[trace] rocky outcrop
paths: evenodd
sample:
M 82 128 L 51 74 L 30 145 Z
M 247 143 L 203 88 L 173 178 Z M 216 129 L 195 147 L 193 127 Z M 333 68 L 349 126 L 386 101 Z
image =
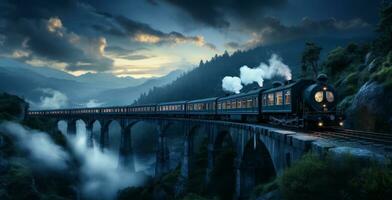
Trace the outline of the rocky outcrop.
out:
M 364 84 L 357 93 L 354 98 L 351 105 L 346 113 L 346 126 L 350 128 L 373 131 L 380 131 L 387 132 L 392 130 L 392 90 L 386 90 L 384 86 L 373 81 L 371 82 L 369 81 Z

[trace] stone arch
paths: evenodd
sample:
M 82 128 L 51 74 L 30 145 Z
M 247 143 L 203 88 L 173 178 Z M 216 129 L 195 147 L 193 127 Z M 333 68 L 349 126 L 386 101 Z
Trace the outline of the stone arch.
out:
M 157 125 L 156 121 L 147 119 L 138 119 L 136 120 L 128 121 L 126 127 L 130 130 L 131 134 L 131 139 L 132 151 L 134 156 L 135 166 L 135 171 L 146 170 L 146 174 L 153 176 L 155 171 L 150 169 L 155 169 L 156 155 L 158 139 L 157 132 Z
M 259 139 L 253 136 L 247 143 L 244 148 L 243 153 L 241 157 L 240 170 L 240 198 L 247 198 L 250 193 L 255 186 L 261 184 L 265 183 L 271 180 L 275 177 L 277 173 L 275 169 L 272 157 L 266 145 Z
M 218 149 L 222 147 L 223 144 L 224 146 L 224 142 L 226 142 L 230 143 L 226 145 L 233 145 L 234 147 L 234 141 L 231 135 L 230 130 L 231 129 L 220 129 L 217 133 L 214 139 L 214 144 L 213 142 L 214 148 L 214 149 Z
M 218 131 L 213 142 L 213 147 L 212 152 L 212 161 L 213 163 L 211 171 L 207 172 L 208 174 L 209 184 L 208 188 L 209 192 L 220 197 L 220 199 L 233 199 L 235 194 L 236 176 L 236 156 L 237 152 L 235 147 L 235 143 L 231 133 L 231 129 L 224 128 Z
M 122 126 L 123 124 L 121 120 L 119 119 L 111 119 L 109 120 L 104 122 L 104 124 L 101 129 L 101 137 L 105 142 L 104 148 L 108 149 L 115 152 L 120 148 L 121 138 L 121 131 L 122 133 L 124 127 Z

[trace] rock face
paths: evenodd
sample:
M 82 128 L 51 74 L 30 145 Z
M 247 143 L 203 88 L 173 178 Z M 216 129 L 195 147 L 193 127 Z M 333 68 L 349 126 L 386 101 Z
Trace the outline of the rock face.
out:
M 392 128 L 392 90 L 387 90 L 381 85 L 375 82 L 368 82 L 363 85 L 355 96 L 351 105 L 348 110 L 346 114 L 346 126 L 349 128 L 359 129 L 372 131 L 376 131 L 391 132 Z

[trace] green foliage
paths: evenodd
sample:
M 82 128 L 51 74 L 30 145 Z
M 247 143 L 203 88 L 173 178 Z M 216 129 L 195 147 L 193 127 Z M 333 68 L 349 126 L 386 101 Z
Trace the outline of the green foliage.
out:
M 206 176 L 207 160 L 207 156 L 208 152 L 207 151 L 208 140 L 209 139 L 205 138 L 202 143 L 200 147 L 199 151 L 196 151 L 193 157 L 192 169 L 190 172 L 189 179 L 187 185 L 187 191 L 191 193 L 201 194 L 205 194 L 206 190 L 205 180 Z
M 196 194 L 190 193 L 191 194 L 187 194 L 184 198 L 181 199 L 184 200 L 212 200 L 209 198 L 207 199 L 207 198 L 200 196 Z M 215 197 L 214 199 L 216 199 Z
M 347 55 L 346 49 L 341 47 L 339 47 L 329 52 L 326 60 L 324 64 L 324 65 L 327 70 L 331 75 L 335 75 L 338 72 L 343 70 L 349 65 L 351 61 Z
M 177 167 L 176 169 L 166 174 L 162 177 L 156 180 L 147 182 L 144 186 L 138 187 L 129 187 L 119 191 L 117 197 L 118 200 L 125 200 L 129 199 L 136 200 L 149 200 L 156 199 L 158 195 L 160 198 L 173 199 L 175 195 L 174 190 L 180 174 L 180 167 Z
M 153 199 L 151 192 L 145 187 L 129 187 L 119 191 L 118 194 L 117 199 L 120 200 L 126 200 L 130 199 L 135 200 L 148 200 Z
M 388 88 L 392 88 L 392 52 L 389 52 L 387 56 L 385 57 L 384 62 L 382 62 L 380 69 L 376 72 L 372 74 L 371 79 L 376 81 L 382 84 Z
M 322 200 L 333 199 L 337 200 L 342 199 L 356 199 L 360 200 L 371 199 L 386 199 L 392 195 L 391 191 L 392 170 L 379 165 L 367 165 L 351 156 L 344 156 L 338 159 L 329 157 L 323 159 L 311 154 L 307 154 L 290 168 L 286 170 L 280 180 L 279 185 L 285 199 L 289 200 L 300 199 L 304 200 L 311 199 L 318 199 Z
M 302 68 L 302 73 L 304 77 L 306 74 L 307 69 L 310 68 L 313 70 L 313 75 L 315 78 L 318 74 L 318 62 L 320 57 L 320 53 L 322 49 L 322 48 L 312 42 L 308 42 L 302 54 L 302 60 L 301 58 Z
M 353 199 L 384 199 L 392 196 L 392 169 L 386 170 L 380 169 L 380 167 L 374 166 L 370 167 L 362 170 L 359 176 L 354 177 L 352 181 L 350 181 L 350 186 L 354 189 L 353 194 Z
M 391 51 L 392 49 L 392 3 L 386 3 L 388 4 L 384 4 L 381 10 L 380 15 L 380 20 L 378 25 L 377 30 L 380 34 L 378 38 L 374 43 L 374 47 L 376 51 L 380 52 L 381 54 L 385 54 Z
M 10 160 L 9 169 L 5 175 L 0 176 L 1 186 L 6 192 L 5 196 L 7 196 L 11 199 L 39 199 L 39 194 L 34 186 L 33 182 L 34 180 L 33 175 L 31 170 L 28 166 L 28 161 L 22 158 L 15 158 Z
M 208 185 L 209 190 L 209 194 L 216 195 L 220 197 L 220 199 L 231 199 L 233 198 L 235 187 L 234 189 L 235 184 L 234 163 L 235 153 L 233 149 L 228 147 L 226 148 L 222 147 L 222 148 L 216 157 L 215 164 L 214 168 L 211 173 L 211 180 L 209 186 Z
M 261 196 L 262 195 L 275 190 L 279 189 L 279 184 L 278 178 L 276 178 L 270 182 L 263 184 L 257 185 L 253 190 L 251 195 L 250 196 L 250 200 L 256 199 L 256 198 Z
M 26 103 L 20 98 L 16 96 L 5 93 L 0 93 L 0 120 L 12 120 L 14 119 L 22 113 L 25 108 Z

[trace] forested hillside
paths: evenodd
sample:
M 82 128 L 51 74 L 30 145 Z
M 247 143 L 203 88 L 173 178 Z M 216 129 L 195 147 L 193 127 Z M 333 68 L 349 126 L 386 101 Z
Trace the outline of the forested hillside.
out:
M 201 61 L 198 67 L 179 78 L 171 84 L 163 87 L 156 87 L 140 97 L 137 103 L 153 103 L 166 101 L 185 100 L 189 100 L 208 97 L 226 95 L 222 88 L 222 79 L 226 76 L 238 76 L 240 67 L 246 65 L 253 68 L 257 66 L 262 62 L 267 63 L 272 54 L 276 54 L 282 58 L 284 63 L 288 65 L 292 70 L 294 79 L 300 75 L 301 57 L 305 44 L 308 40 L 315 41 L 323 47 L 321 57 L 325 57 L 327 52 L 340 45 L 344 45 L 351 41 L 362 43 L 370 40 L 368 38 L 340 39 L 339 38 L 313 38 L 296 40 L 274 45 L 262 46 L 246 51 L 238 51 L 230 55 L 226 52 L 222 55 L 216 56 L 205 62 Z M 243 91 L 258 87 L 256 83 L 243 88 Z M 267 86 L 272 82 L 267 80 L 265 84 Z

